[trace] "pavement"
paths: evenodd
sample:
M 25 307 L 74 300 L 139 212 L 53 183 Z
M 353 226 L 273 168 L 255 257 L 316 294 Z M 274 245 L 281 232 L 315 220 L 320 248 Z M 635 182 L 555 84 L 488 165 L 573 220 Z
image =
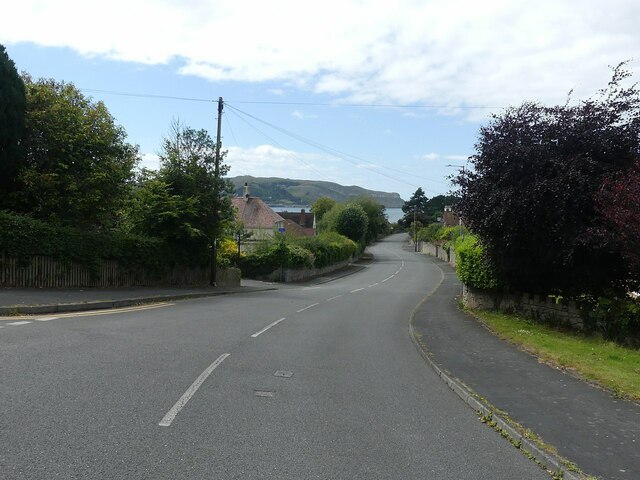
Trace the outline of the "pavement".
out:
M 562 458 L 574 463 L 587 474 L 613 480 L 640 479 L 640 405 L 614 398 L 607 392 L 583 381 L 569 373 L 541 363 L 534 357 L 495 337 L 481 323 L 457 308 L 461 286 L 451 265 L 434 258 L 427 258 L 442 271 L 442 282 L 414 312 L 411 330 L 424 357 L 448 385 L 477 411 L 492 412 L 492 420 L 515 440 L 520 440 L 535 457 L 564 472 L 564 479 L 580 478 Z M 0 315 L 37 314 L 119 307 L 145 303 L 220 295 L 238 294 L 296 287 L 245 280 L 237 288 L 177 288 L 141 287 L 110 289 L 28 289 L 8 288 L 0 289 Z M 522 436 L 522 431 L 513 427 L 514 422 L 536 433 L 546 444 L 553 445 L 561 458 L 540 448 Z M 368 266 L 366 261 L 307 283 L 323 283 L 360 271 Z
M 512 431 L 511 436 L 518 435 L 517 429 L 510 429 L 509 419 L 538 434 L 544 442 L 557 448 L 558 454 L 576 464 L 587 474 L 611 480 L 636 480 L 640 478 L 640 405 L 613 397 L 606 391 L 590 384 L 565 371 L 543 364 L 535 357 L 496 337 L 477 320 L 459 309 L 457 301 L 462 288 L 450 264 L 432 257 L 427 258 L 442 270 L 442 283 L 416 310 L 412 323 L 412 329 L 423 355 L 455 392 L 477 410 L 488 412 L 495 407 L 505 413 L 493 413 L 493 421 L 501 419 L 499 424 Z M 560 462 L 559 468 L 565 471 L 564 479 L 573 477 L 571 469 Z

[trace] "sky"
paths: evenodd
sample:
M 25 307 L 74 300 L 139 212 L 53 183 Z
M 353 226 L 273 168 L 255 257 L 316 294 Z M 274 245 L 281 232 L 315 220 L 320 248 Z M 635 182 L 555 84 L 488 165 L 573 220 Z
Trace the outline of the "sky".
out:
M 312 2 L 301 0 L 149 0 L 96 2 L 92 0 L 23 0 L 4 6 L 0 22 L 0 40 L 20 72 L 75 84 L 87 96 L 104 102 L 118 124 L 125 128 L 129 142 L 139 145 L 144 167 L 157 168 L 160 143 L 175 118 L 188 127 L 207 130 L 215 138 L 218 97 L 223 97 L 222 141 L 231 174 L 321 180 L 399 194 L 406 200 L 420 186 L 428 197 L 448 193 L 452 187 L 448 177 L 467 163 L 479 135 L 479 129 L 507 107 L 531 100 L 549 105 L 564 104 L 570 91 L 573 103 L 594 95 L 611 79 L 611 66 L 628 59 L 637 82 L 640 50 L 640 3 L 636 0 L 481 0 L 393 0 L 327 0 Z

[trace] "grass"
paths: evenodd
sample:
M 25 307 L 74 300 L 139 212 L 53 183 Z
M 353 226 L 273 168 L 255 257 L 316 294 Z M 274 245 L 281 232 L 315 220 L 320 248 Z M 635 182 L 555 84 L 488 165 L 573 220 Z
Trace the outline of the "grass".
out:
M 488 326 L 496 335 L 520 346 L 525 350 L 539 357 L 542 361 L 571 370 L 588 380 L 593 381 L 612 391 L 614 396 L 640 402 L 640 351 L 623 347 L 595 336 L 586 336 L 578 333 L 559 330 L 516 315 L 509 315 L 493 311 L 475 310 L 470 311 Z

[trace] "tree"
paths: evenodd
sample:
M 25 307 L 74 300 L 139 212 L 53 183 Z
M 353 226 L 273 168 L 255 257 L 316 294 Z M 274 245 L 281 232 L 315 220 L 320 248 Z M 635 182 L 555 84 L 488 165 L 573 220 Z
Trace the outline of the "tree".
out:
M 428 223 L 432 223 L 437 222 L 437 217 L 443 217 L 444 207 L 448 205 L 454 206 L 459 202 L 459 198 L 453 195 L 438 195 L 428 200 L 425 205 L 425 211 L 426 219 Z
M 14 63 L 7 54 L 4 46 L 0 44 L 0 208 L 9 208 L 12 194 L 19 188 L 17 184 L 17 173 L 23 158 L 23 152 L 21 146 L 24 128 L 24 119 L 26 100 L 24 83 L 17 71 Z
M 597 294 L 617 283 L 628 269 L 623 259 L 608 248 L 594 232 L 599 232 L 603 220 L 594 206 L 595 195 L 607 179 L 624 172 L 640 158 L 640 100 L 635 86 L 625 87 L 621 83 L 629 76 L 624 63 L 615 67 L 611 83 L 595 97 L 576 104 L 548 107 L 534 103 L 526 103 L 494 116 L 488 126 L 481 128 L 475 154 L 471 159 L 473 168 L 460 173 L 455 180 L 462 198 L 458 207 L 471 230 L 479 236 L 488 258 L 500 278 L 511 288 L 539 293 L 561 292 L 566 295 L 588 293 Z
M 414 214 L 415 216 L 415 220 L 419 221 L 423 224 L 429 223 L 427 218 L 428 200 L 422 188 L 420 186 L 412 195 L 410 199 L 403 204 L 402 209 L 405 215 L 398 223 L 405 228 L 409 226 L 414 220 Z
M 194 262 L 205 263 L 207 259 L 207 249 L 211 247 L 215 239 L 220 239 L 233 220 L 234 216 L 229 196 L 233 190 L 231 183 L 223 178 L 230 168 L 223 163 L 224 152 L 220 163 L 219 176 L 215 176 L 215 143 L 205 130 L 197 130 L 183 126 L 174 120 L 169 134 L 163 140 L 160 154 L 161 166 L 158 172 L 145 171 L 140 179 L 135 201 L 130 214 L 131 222 L 135 231 L 154 235 L 164 239 L 172 244 Z
M 389 233 L 390 227 L 385 211 L 385 207 L 371 198 L 369 197 L 360 197 L 353 202 L 361 207 L 367 216 L 367 230 L 364 238 L 366 245 L 376 240 L 381 235 Z
M 29 76 L 25 76 L 27 105 L 24 141 L 25 161 L 18 171 L 19 192 L 15 196 L 15 209 L 43 220 L 95 228 L 111 227 L 116 223 L 130 191 L 130 184 L 138 155 L 137 148 L 125 142 L 126 135 L 124 129 L 118 126 L 102 102 L 94 102 L 84 96 L 73 84 L 48 80 L 33 81 Z
M 368 220 L 367 214 L 361 206 L 355 203 L 346 205 L 340 212 L 336 221 L 336 231 L 341 234 L 356 242 L 362 242 L 367 232 Z
M 320 197 L 312 204 L 311 211 L 315 214 L 317 223 L 321 220 L 325 213 L 332 209 L 336 202 L 335 200 L 328 197 Z
M 640 287 L 640 160 L 632 168 L 612 178 L 606 180 L 602 188 L 596 193 L 595 202 L 596 211 L 601 217 L 602 223 L 593 229 L 593 237 L 601 240 L 601 248 L 607 248 L 612 252 L 621 256 L 628 267 L 628 276 L 623 276 L 619 279 L 622 287 L 629 291 L 637 291 Z

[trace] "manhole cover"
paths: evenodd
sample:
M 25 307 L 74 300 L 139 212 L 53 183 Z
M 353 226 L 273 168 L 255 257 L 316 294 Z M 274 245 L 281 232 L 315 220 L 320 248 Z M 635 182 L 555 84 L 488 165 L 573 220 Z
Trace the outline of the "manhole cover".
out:
M 258 397 L 274 397 L 275 393 L 276 392 L 270 391 L 262 391 L 256 390 L 255 392 L 254 390 L 254 395 Z
M 274 373 L 274 376 L 279 377 L 289 378 L 292 377 L 293 373 L 294 372 L 289 371 L 279 370 Z

